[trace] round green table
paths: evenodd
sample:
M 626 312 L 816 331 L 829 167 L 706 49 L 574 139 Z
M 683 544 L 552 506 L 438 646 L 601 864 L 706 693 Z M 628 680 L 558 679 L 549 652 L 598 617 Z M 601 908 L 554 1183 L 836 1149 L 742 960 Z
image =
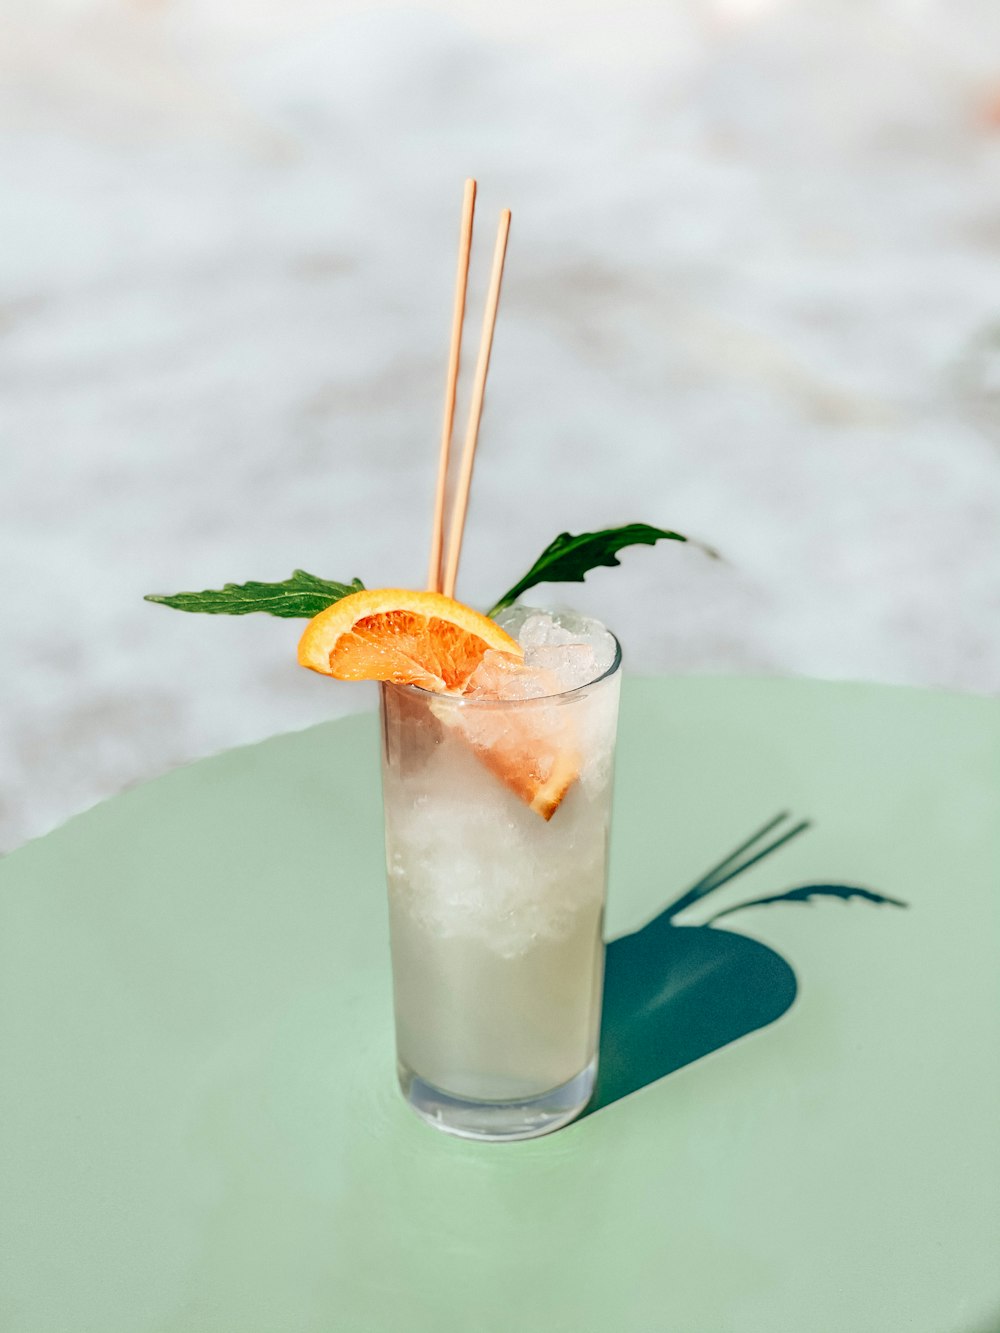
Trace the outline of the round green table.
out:
M 1000 1327 L 1000 707 L 988 700 L 874 686 L 722 679 L 629 680 L 623 702 L 610 895 L 607 1072 L 597 1110 L 547 1139 L 499 1146 L 456 1141 L 420 1123 L 395 1089 L 375 717 L 357 716 L 203 761 L 103 804 L 0 864 L 0 1327 L 7 1333 L 382 1333 L 991 1333 Z M 717 888 L 683 896 L 736 845 L 781 812 L 813 825 Z

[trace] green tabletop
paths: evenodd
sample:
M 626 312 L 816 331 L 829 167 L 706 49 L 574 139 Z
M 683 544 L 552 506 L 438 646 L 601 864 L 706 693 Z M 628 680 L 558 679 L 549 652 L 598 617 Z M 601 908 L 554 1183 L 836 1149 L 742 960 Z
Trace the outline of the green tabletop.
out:
M 623 702 L 609 912 L 607 1073 L 598 1108 L 572 1126 L 537 1141 L 493 1146 L 450 1139 L 420 1122 L 395 1091 L 375 717 L 353 717 L 202 762 L 109 801 L 0 865 L 0 1327 L 7 1333 L 298 1333 L 563 1333 L 991 1333 L 1000 1327 L 1000 709 L 993 701 L 874 686 L 721 679 L 628 681 Z M 814 826 L 683 912 L 669 906 L 746 836 L 783 810 Z M 807 886 L 827 886 L 807 902 L 792 900 L 715 915 L 732 906 Z M 907 903 L 906 908 L 845 895 L 854 888 Z

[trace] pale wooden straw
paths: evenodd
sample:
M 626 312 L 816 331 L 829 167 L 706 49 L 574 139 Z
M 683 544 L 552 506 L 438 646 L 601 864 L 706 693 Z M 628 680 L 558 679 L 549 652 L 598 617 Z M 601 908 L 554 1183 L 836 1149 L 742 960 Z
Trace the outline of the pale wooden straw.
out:
M 465 183 L 461 220 L 450 344 L 432 532 L 427 581 L 428 591 L 441 591 L 442 578 L 445 502 L 460 364 L 462 335 L 468 280 L 477 182 L 470 177 Z
M 472 396 L 457 488 L 453 507 L 443 591 L 449 598 L 454 596 L 469 499 L 479 429 L 483 408 L 486 382 L 497 314 L 511 214 L 509 210 L 502 210 L 500 217 L 480 344 L 473 382 Z

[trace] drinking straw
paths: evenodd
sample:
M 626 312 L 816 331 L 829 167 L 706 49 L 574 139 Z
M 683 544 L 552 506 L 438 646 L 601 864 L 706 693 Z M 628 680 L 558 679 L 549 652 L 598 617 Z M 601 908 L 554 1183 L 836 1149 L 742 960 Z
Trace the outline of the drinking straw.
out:
M 452 518 L 442 591 L 451 598 L 454 594 L 468 507 L 478 436 L 484 401 L 486 381 L 497 315 L 507 242 L 511 220 L 511 210 L 503 210 L 500 216 L 479 350 L 473 381 L 472 395 L 456 493 L 452 511 Z
M 441 591 L 445 502 L 460 364 L 462 336 L 467 290 L 477 184 L 470 177 L 465 183 L 459 241 L 449 356 L 447 373 L 438 470 L 427 581 L 428 591 Z

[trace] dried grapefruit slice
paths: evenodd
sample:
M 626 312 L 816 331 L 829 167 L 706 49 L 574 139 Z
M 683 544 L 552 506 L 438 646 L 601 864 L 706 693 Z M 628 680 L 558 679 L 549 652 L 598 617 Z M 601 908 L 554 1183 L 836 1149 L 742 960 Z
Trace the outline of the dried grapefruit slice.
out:
M 438 693 L 459 693 L 489 649 L 521 658 L 524 650 L 497 623 L 459 602 L 438 593 L 392 588 L 360 591 L 339 600 L 310 620 L 298 644 L 299 665 L 342 680 L 381 680 L 420 686 Z

